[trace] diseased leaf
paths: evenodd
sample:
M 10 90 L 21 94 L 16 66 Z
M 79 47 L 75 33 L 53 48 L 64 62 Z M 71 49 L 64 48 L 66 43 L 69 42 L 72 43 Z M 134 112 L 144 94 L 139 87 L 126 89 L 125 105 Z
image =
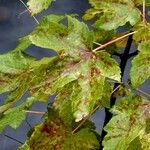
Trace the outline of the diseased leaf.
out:
M 120 75 L 121 71 L 120 73 L 120 69 L 116 61 L 110 57 L 110 55 L 106 52 L 100 52 L 96 54 L 98 55 L 97 56 L 96 65 L 99 70 L 100 70 L 100 74 L 103 76 L 119 81 L 120 81 L 120 77 L 121 79 Z
M 132 61 L 132 66 L 130 74 L 132 86 L 135 88 L 142 84 L 144 81 L 150 77 L 150 42 L 149 40 L 144 42 L 143 42 L 140 44 L 139 44 L 138 48 L 140 52 L 139 53 Z
M 146 121 L 146 120 L 150 118 L 149 111 L 150 106 L 150 102 L 144 100 L 140 97 L 133 94 L 130 95 L 130 96 L 123 98 L 116 104 L 112 110 L 112 112 L 114 116 L 106 126 L 104 129 L 108 133 L 105 137 L 103 142 L 104 150 L 128 150 L 135 145 L 131 145 L 135 142 L 139 142 L 135 144 L 141 145 L 142 150 L 149 148 L 150 142 L 148 138 L 150 133 L 146 133 L 145 130 L 147 126 Z
M 20 39 L 19 42 L 19 43 L 15 49 L 5 54 L 0 55 L 0 63 L 1 61 L 0 70 L 0 94 L 5 92 L 12 91 L 20 84 L 20 80 L 24 75 L 25 72 L 33 61 L 34 61 L 34 58 L 30 56 L 25 53 L 24 54 L 24 50 L 30 46 L 31 44 L 28 37 L 27 36 L 25 37 Z
M 148 54 L 150 54 L 150 40 L 146 40 L 148 41 L 145 41 L 139 44 L 138 49 L 141 53 Z
M 70 54 L 68 55 L 71 57 L 73 57 L 79 59 L 80 55 L 81 55 L 82 51 L 88 51 L 88 48 L 92 46 L 92 34 L 84 23 L 80 22 L 76 19 L 69 16 L 67 16 L 68 22 L 68 26 L 65 26 L 59 22 L 58 16 L 50 15 L 43 19 L 37 27 L 29 37 L 29 38 L 34 45 L 39 46 L 43 48 L 47 48 L 55 50 L 58 53 L 62 55 Z M 60 16 L 61 19 L 65 18 L 61 16 Z M 52 19 L 49 18 L 53 17 L 52 18 Z
M 109 102 L 112 89 L 109 83 L 105 82 L 103 77 L 94 77 L 89 80 L 90 81 L 85 82 L 84 80 L 79 80 L 79 83 L 76 82 L 76 81 L 64 87 L 59 93 L 56 97 L 56 98 L 53 105 L 54 105 L 55 109 L 57 109 L 60 115 L 64 120 L 67 124 L 72 125 L 76 118 L 76 121 L 79 121 L 85 117 L 98 105 L 106 107 L 109 107 L 110 103 L 111 102 Z
M 107 96 L 109 97 L 107 94 L 106 99 L 104 95 L 106 91 L 110 94 L 112 89 L 110 85 L 105 82 L 105 78 L 108 76 L 119 80 L 120 75 L 119 72 L 119 68 L 115 62 L 111 58 L 109 62 L 109 55 L 108 56 L 106 52 L 107 57 L 100 60 L 96 59 L 96 57 L 90 55 L 95 55 L 90 53 L 83 56 L 88 58 L 85 58 L 81 61 L 77 62 L 73 62 L 73 61 L 69 59 L 62 65 L 60 60 L 58 64 L 57 58 L 53 63 L 50 64 L 48 69 L 52 69 L 52 70 L 49 74 L 47 71 L 46 79 L 44 76 L 42 82 L 46 81 L 45 83 L 38 88 L 35 87 L 35 90 L 39 92 L 40 88 L 42 91 L 48 95 L 58 93 L 58 96 L 56 98 L 56 104 L 54 101 L 54 105 L 63 113 L 64 118 L 71 120 L 66 122 L 71 123 L 74 118 L 78 121 L 85 117 L 92 111 L 96 104 L 100 103 L 102 106 L 103 104 L 108 107 L 109 103 Z M 98 61 L 99 65 L 103 64 L 102 65 L 97 67 L 95 62 Z M 110 68 L 106 69 L 107 65 L 110 61 Z M 30 92 L 34 93 L 34 89 L 30 89 L 33 90 Z M 102 96 L 103 97 L 103 101 L 101 101 Z M 106 104 L 104 101 L 104 98 L 106 100 Z M 108 59 L 106 62 L 105 63 L 105 59 Z M 112 71 L 116 71 L 113 74 Z M 66 109 L 70 107 L 70 110 Z M 112 77 L 115 75 L 116 78 Z M 107 85 L 106 87 L 105 89 L 105 84 Z M 60 64 L 61 70 L 59 67 Z M 73 113 L 74 117 L 72 118 Z M 64 87 L 65 91 L 63 89 Z M 40 73 L 41 75 L 41 70 Z M 102 89 L 104 88 L 105 90 Z
M 120 0 L 118 1 L 114 0 L 108 1 L 110 0 L 97 1 L 99 0 L 89 0 L 89 1 L 93 8 L 87 11 L 85 16 L 83 18 L 87 20 L 95 17 L 98 18 L 94 25 L 94 27 L 102 29 L 107 30 L 117 29 L 119 26 L 123 26 L 124 25 L 128 22 L 133 26 L 134 25 L 140 20 L 140 12 L 135 6 L 133 1 L 131 0 Z
M 76 99 L 76 100 L 73 105 L 74 109 L 74 115 L 76 119 L 76 123 L 77 122 L 81 120 L 85 117 L 91 113 L 95 106 L 99 104 L 101 100 L 103 93 L 104 82 L 104 78 L 102 77 L 93 77 L 88 79 L 85 78 L 80 80 L 79 79 L 79 84 L 81 88 L 80 93 L 79 92 L 80 96 L 81 94 L 80 99 Z
M 91 150 L 95 150 L 99 148 L 99 143 L 95 132 L 91 129 L 87 127 L 85 128 L 80 129 L 77 133 L 72 134 L 72 129 L 68 126 L 64 124 L 62 120 L 58 117 L 56 112 L 52 112 L 54 111 L 52 109 L 49 113 L 49 118 L 46 122 L 36 126 L 34 129 L 34 131 L 29 139 L 27 140 L 25 145 L 20 148 L 20 150 L 28 149 L 28 146 L 30 150 L 36 149 L 45 150 L 54 149 L 65 150 L 69 149 L 74 150 L 84 150 L 82 149 Z
M 68 137 L 65 141 L 63 145 L 62 150 L 68 150 L 66 149 L 70 150 L 68 149 L 75 150 L 84 150 L 82 149 L 91 150 L 97 150 L 99 148 L 99 144 L 97 143 L 99 143 L 96 138 L 94 134 L 91 132 L 90 131 L 88 128 L 84 128 L 86 129 L 82 129 L 73 135 Z
M 134 88 L 138 87 L 140 85 L 147 79 L 150 77 L 150 56 L 147 54 L 139 53 L 141 54 L 139 54 L 133 59 L 132 64 L 131 73 L 130 71 L 131 82 Z
M 28 5 L 32 15 L 36 14 L 40 12 L 45 9 L 45 10 L 48 9 L 49 5 L 51 4 L 53 0 L 30 0 L 27 2 L 27 6 Z
M 29 75 L 25 73 L 26 74 L 21 74 L 23 75 L 19 77 L 21 78 L 16 78 L 19 80 L 18 84 L 20 85 L 16 85 L 15 89 L 9 92 L 9 94 L 6 99 L 5 101 L 5 105 L 10 104 L 8 103 L 12 104 L 19 100 L 24 94 L 28 89 L 29 87 L 30 82 L 30 78 L 29 78 L 30 76 Z M 2 112 L 1 109 L 1 107 L 4 107 L 2 106 L 0 106 L 0 112 Z
M 136 31 L 137 31 L 133 36 L 134 41 L 137 43 L 149 40 L 150 38 L 150 24 L 149 23 L 145 24 L 142 22 L 138 23 L 137 25 L 135 25 L 133 29 Z
M 102 54 L 106 54 L 107 58 L 100 59 L 99 61 L 98 61 L 95 56 L 92 61 L 92 59 L 84 60 L 80 62 L 70 66 L 71 68 L 66 71 L 65 69 L 61 75 L 65 75 L 64 81 L 60 80 L 61 76 L 60 75 L 58 82 L 56 79 L 57 83 L 58 84 L 52 84 L 52 89 L 61 88 L 59 87 L 65 88 L 65 90 L 59 91 L 61 93 L 56 97 L 56 101 L 54 102 L 54 106 L 58 109 L 63 116 L 66 121 L 67 118 L 67 122 L 70 123 L 74 120 L 74 118 L 78 121 L 82 120 L 86 116 L 91 113 L 95 106 L 99 104 L 103 106 L 109 107 L 109 100 L 108 100 L 112 89 L 110 85 L 106 82 L 105 83 L 105 78 L 109 73 L 109 71 L 112 76 L 112 71 L 116 71 L 114 73 L 117 78 L 118 75 L 118 81 L 119 79 L 120 73 L 119 68 L 116 63 L 112 60 L 110 62 L 109 58 L 109 54 L 108 56 L 106 52 Z M 106 68 L 108 65 L 106 62 L 110 63 L 111 64 L 110 69 L 110 71 L 108 67 L 108 71 Z M 74 85 L 70 86 L 68 85 L 66 88 L 63 86 L 69 83 L 70 81 L 70 85 L 72 84 Z M 97 67 L 96 64 L 97 60 L 100 66 Z M 92 55 L 92 54 L 85 55 L 89 56 Z M 107 59 L 105 63 L 104 60 Z M 71 84 L 72 81 L 76 81 L 72 83 Z M 70 108 L 69 110 L 66 108 Z M 101 56 L 100 54 L 99 57 Z M 116 70 L 114 69 L 117 68 Z
M 103 93 L 102 97 L 100 101 L 100 105 L 106 108 L 110 108 L 110 101 L 113 89 L 113 87 L 109 82 L 105 80 L 104 86 L 103 89 Z
M 29 109 L 32 105 L 35 100 L 35 98 L 33 97 L 29 97 L 25 102 L 18 106 L 13 108 L 8 109 L 10 110 L 5 111 L 3 115 L 0 118 L 0 132 L 2 132 L 7 125 L 8 127 L 8 125 L 15 129 L 19 127 L 22 121 L 25 120 L 26 112 L 22 111 L 25 109 Z

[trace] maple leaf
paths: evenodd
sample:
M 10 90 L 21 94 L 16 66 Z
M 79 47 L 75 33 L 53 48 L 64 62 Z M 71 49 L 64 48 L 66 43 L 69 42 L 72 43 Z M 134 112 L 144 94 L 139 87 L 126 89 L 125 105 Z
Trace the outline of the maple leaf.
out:
M 71 118 L 69 117 L 73 114 L 76 119 L 76 121 L 79 121 L 88 115 L 94 108 L 98 102 L 103 103 L 105 103 L 103 99 L 101 102 L 101 98 L 103 98 L 103 92 L 104 94 L 108 90 L 111 86 L 105 82 L 105 78 L 108 77 L 119 81 L 120 79 L 120 70 L 118 66 L 117 68 L 117 63 L 112 59 L 110 57 L 108 53 L 104 52 L 100 52 L 98 55 L 90 53 L 88 54 L 91 58 L 87 59 L 84 59 L 78 63 L 76 63 L 72 66 L 63 72 L 62 73 L 57 81 L 57 85 L 55 81 L 53 86 L 53 83 L 52 86 L 54 89 L 58 89 L 61 86 L 67 85 L 70 81 L 70 85 L 71 85 L 71 81 L 75 85 L 66 87 L 67 89 L 58 92 L 61 92 L 56 99 L 56 104 L 54 101 L 54 105 L 58 108 L 59 108 L 61 112 L 65 113 L 64 117 L 65 119 L 65 116 Z M 70 116 L 67 115 L 68 112 L 63 111 L 69 105 L 70 107 Z M 106 97 L 106 99 L 106 104 L 108 101 Z M 63 78 L 63 83 L 62 80 L 62 76 Z M 73 82 L 74 81 L 78 81 L 77 82 Z M 106 86 L 107 88 L 104 87 Z M 67 91 L 69 92 L 64 92 Z
M 72 129 L 68 126 L 64 124 L 64 123 L 58 115 L 57 117 L 57 112 L 55 112 L 51 107 L 51 110 L 49 110 L 49 116 L 47 120 L 43 123 L 38 125 L 35 127 L 33 132 L 30 137 L 26 142 L 20 149 L 21 150 L 28 149 L 32 150 L 33 149 L 38 149 L 45 150 L 54 149 L 65 150 L 69 149 L 76 150 L 80 150 L 84 149 L 89 150 L 94 150 L 98 149 L 99 145 L 98 138 L 97 140 L 96 134 L 92 128 L 86 127 L 82 128 L 77 132 L 73 134 L 72 133 Z
M 25 102 L 24 102 L 20 105 L 16 107 L 12 108 L 11 108 L 3 113 L 3 114 L 0 118 L 0 132 L 2 132 L 3 131 L 5 127 L 10 126 L 15 129 L 17 129 L 20 125 L 23 120 L 25 120 L 26 114 L 26 112 L 22 110 L 27 109 L 29 109 L 35 101 L 35 98 L 34 97 L 30 97 L 26 99 Z
M 148 23 L 146 24 L 142 22 L 141 22 L 137 24 L 136 24 L 133 29 L 134 31 L 138 31 L 133 35 L 133 38 L 136 43 L 137 44 L 141 42 L 146 41 L 150 39 L 150 24 Z
M 94 26 L 94 27 L 102 29 L 107 30 L 117 29 L 119 26 L 123 26 L 124 25 L 128 22 L 133 26 L 134 25 L 140 20 L 140 12 L 135 6 L 132 0 L 118 0 L 120 1 L 112 0 L 113 1 L 105 0 L 101 1 L 95 0 L 89 0 L 90 4 L 94 7 L 90 9 L 86 12 L 86 13 L 83 18 L 86 20 L 87 20 L 91 19 L 95 17 L 97 18 L 95 23 Z
M 136 88 L 140 85 L 147 79 L 150 77 L 150 42 L 149 40 L 144 42 L 143 42 L 138 46 L 139 54 L 133 58 L 132 63 L 131 71 L 130 72 L 131 82 L 133 87 Z
M 116 104 L 112 110 L 112 112 L 114 115 L 113 117 L 104 129 L 107 131 L 107 135 L 105 137 L 103 142 L 104 150 L 127 150 L 131 149 L 136 146 L 134 145 L 138 145 L 140 146 L 136 149 L 149 149 L 150 143 L 149 139 L 150 135 L 149 129 L 147 132 L 147 130 L 149 127 L 148 120 L 150 119 L 149 110 L 150 106 L 150 102 L 145 100 L 138 96 L 133 94 L 132 94 L 127 97 L 123 98 Z
M 52 49 L 56 51 L 59 54 L 63 55 L 67 54 L 71 57 L 73 57 L 79 60 L 80 54 L 83 51 L 89 51 L 89 48 L 92 48 L 92 32 L 89 31 L 88 27 L 84 23 L 80 22 L 76 19 L 71 17 L 72 16 L 67 16 L 68 22 L 68 26 L 66 26 L 58 22 L 65 18 L 62 16 L 49 15 L 49 16 L 43 18 L 41 22 L 29 36 L 30 41 L 35 45 L 44 48 Z

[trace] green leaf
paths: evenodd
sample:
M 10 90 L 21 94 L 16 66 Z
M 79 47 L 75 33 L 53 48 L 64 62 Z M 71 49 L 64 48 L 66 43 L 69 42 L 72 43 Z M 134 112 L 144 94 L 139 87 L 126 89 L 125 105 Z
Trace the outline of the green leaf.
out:
M 148 54 L 150 54 L 150 40 L 146 40 L 148 41 L 145 41 L 139 44 L 138 49 L 141 53 Z
M 28 68 L 30 64 L 31 63 L 32 63 L 34 59 L 30 56 L 26 54 L 25 53 L 12 51 L 13 52 L 9 52 L 5 54 L 0 55 L 0 60 L 1 64 L 0 67 L 0 71 L 1 73 L 12 74 L 17 74 L 22 72 Z
M 140 147 L 144 150 L 148 148 L 149 148 L 149 139 L 145 137 L 149 137 L 150 133 L 146 133 L 145 130 L 147 126 L 147 122 L 146 120 L 150 118 L 149 111 L 150 106 L 150 102 L 144 100 L 140 97 L 136 95 L 132 94 L 127 97 L 123 98 L 116 104 L 112 110 L 112 111 L 114 115 L 113 117 L 104 129 L 108 133 L 105 137 L 103 142 L 104 150 L 128 150 L 135 145 L 135 141 L 139 143 L 136 143 L 137 144 L 142 146 Z
M 64 18 L 65 17 L 60 16 L 61 19 L 57 19 L 59 18 L 58 16 L 50 15 L 46 17 L 44 17 L 44 18 L 33 32 L 29 36 L 29 38 L 34 45 L 42 47 L 42 48 L 46 48 L 55 50 L 58 54 L 62 55 L 66 55 L 66 54 L 72 57 L 79 59 L 79 58 L 82 53 L 82 51 L 87 51 L 89 50 L 87 49 L 92 47 L 92 34 L 84 23 L 80 22 L 76 19 L 69 16 L 67 16 L 68 22 L 68 26 L 64 26 L 63 24 L 59 23 L 60 20 Z M 52 19 L 49 18 L 53 17 L 52 18 Z
M 29 97 L 25 102 L 18 106 L 13 108 L 11 108 L 8 110 L 4 112 L 4 113 L 0 118 L 0 132 L 2 132 L 7 125 L 8 127 L 8 125 L 15 129 L 19 127 L 22 121 L 25 120 L 26 112 L 22 110 L 27 109 L 29 109 L 32 105 L 35 100 L 35 98 L 33 97 Z
M 26 142 L 25 144 L 23 144 L 20 148 L 19 146 L 19 150 L 30 150 L 30 148 L 27 144 Z
M 136 88 L 140 85 L 147 79 L 150 77 L 150 56 L 147 54 L 146 54 L 141 53 L 137 55 L 132 61 L 132 66 L 130 74 L 132 86 L 135 88 Z
M 118 1 L 114 0 L 110 1 L 106 0 L 101 1 L 93 0 L 89 0 L 90 3 L 93 7 L 94 8 L 87 11 L 85 17 L 84 15 L 84 19 L 89 19 L 94 18 L 94 16 L 98 18 L 94 25 L 94 27 L 102 29 L 107 30 L 117 29 L 119 26 L 123 26 L 124 25 L 128 22 L 133 26 L 134 25 L 140 20 L 140 14 L 141 14 L 139 10 L 135 7 L 134 2 L 131 0 L 120 0 Z
M 62 72 L 56 81 L 51 84 L 53 89 L 56 91 L 56 89 L 60 92 L 56 98 L 56 100 L 54 103 L 55 108 L 58 109 L 58 110 L 65 120 L 67 122 L 70 124 L 74 119 L 78 122 L 91 113 L 94 108 L 99 104 L 101 106 L 109 107 L 109 100 L 111 93 L 112 89 L 110 84 L 105 81 L 105 77 L 109 77 L 120 81 L 120 70 L 116 62 L 111 58 L 110 57 L 108 53 L 104 52 L 101 52 L 97 55 L 90 53 L 85 53 L 82 61 L 75 63 L 70 63 L 69 68 L 68 68 Z
M 116 61 L 110 57 L 110 55 L 106 52 L 100 51 L 102 52 L 97 53 L 97 58 L 96 65 L 99 70 L 100 70 L 100 74 L 103 76 L 116 80 L 120 82 L 120 77 L 121 79 L 120 72 L 121 74 L 120 69 Z
M 26 142 L 26 143 L 22 148 L 21 150 L 28 149 L 28 146 L 30 150 L 34 149 L 47 150 L 51 149 L 68 150 L 84 150 L 82 149 L 91 150 L 95 150 L 99 148 L 99 143 L 97 139 L 96 134 L 94 131 L 87 127 L 88 128 L 83 128 L 76 133 L 72 134 L 72 129 L 63 123 L 63 121 L 58 117 L 56 112 L 52 110 L 49 113 L 49 118 L 46 122 L 36 126 L 34 129 L 34 131 L 31 136 Z
M 133 31 L 137 31 L 133 36 L 134 41 L 138 44 L 140 42 L 146 41 L 150 39 L 150 24 L 148 23 L 146 24 L 142 22 L 138 23 L 137 25 L 135 25 L 133 29 L 135 30 Z
M 104 86 L 103 89 L 103 93 L 102 97 L 100 101 L 100 105 L 106 108 L 110 108 L 110 101 L 113 89 L 113 87 L 109 82 L 105 80 Z
M 74 115 L 76 119 L 76 123 L 77 122 L 81 120 L 85 117 L 91 113 L 95 106 L 99 104 L 103 95 L 104 79 L 103 77 L 94 77 L 90 78 L 86 78 L 79 80 L 79 84 L 81 88 L 80 93 L 77 93 L 81 95 L 80 98 L 81 99 L 76 99 L 76 101 L 74 103 Z
M 22 52 L 28 48 L 31 44 L 31 41 L 30 41 L 28 36 L 26 36 L 24 37 L 19 39 L 19 42 L 17 46 L 13 51 L 17 52 L 18 51 Z
M 48 9 L 49 5 L 51 4 L 53 0 L 29 0 L 29 2 L 27 2 L 27 6 L 28 5 L 32 15 L 36 14 L 40 12 L 45 9 L 45 10 Z
M 13 102 L 13 103 L 20 99 L 28 89 L 29 87 L 30 80 L 30 76 L 26 73 L 23 73 L 25 74 L 21 74 L 23 75 L 19 77 L 21 78 L 16 78 L 19 80 L 18 83 L 20 85 L 16 85 L 15 89 L 9 92 L 9 94 L 6 99 L 5 102 L 5 104 Z
M 59 115 L 65 123 L 66 124 L 70 126 L 72 126 L 74 124 L 75 120 L 74 116 L 73 115 L 72 103 L 78 99 L 79 95 L 79 94 L 74 92 L 73 89 L 74 85 L 75 87 L 74 83 L 71 83 L 67 85 L 63 87 L 63 88 L 56 97 L 54 103 L 53 102 L 53 107 L 58 111 Z M 80 91 L 75 91 L 78 92 Z
M 85 117 L 90 113 L 91 113 L 94 108 L 98 105 L 102 106 L 109 107 L 110 103 L 110 97 L 112 89 L 109 83 L 105 82 L 103 77 L 94 77 L 86 81 L 83 79 L 84 80 L 79 80 L 79 83 L 77 83 L 77 81 L 71 83 L 67 85 L 60 91 L 55 100 L 53 105 L 58 111 L 60 115 L 63 119 L 68 125 L 72 125 L 75 120 L 78 122 L 79 121 Z
M 130 74 L 132 86 L 135 88 L 136 88 L 140 85 L 147 79 L 150 77 L 150 42 L 149 40 L 144 42 L 143 42 L 140 44 L 139 44 L 138 48 L 140 52 L 139 53 L 132 61 L 132 66 Z
M 91 132 L 90 131 L 88 128 L 84 128 L 86 129 L 81 129 L 80 131 L 73 135 L 68 137 L 65 141 L 63 145 L 62 150 L 84 150 L 82 149 L 91 150 L 96 150 L 100 147 L 99 146 L 98 142 L 94 134 Z
M 8 92 L 9 91 L 13 91 L 20 83 L 20 81 L 19 81 L 22 77 L 21 78 L 22 74 L 24 77 L 24 72 L 28 69 L 30 65 L 34 60 L 34 58 L 30 56 L 25 53 L 24 54 L 24 50 L 30 46 L 31 44 L 28 37 L 27 36 L 25 37 L 20 39 L 19 42 L 19 43 L 15 49 L 5 54 L 0 55 L 1 66 L 0 67 L 0 85 L 1 83 L 0 89 L 0 93 Z

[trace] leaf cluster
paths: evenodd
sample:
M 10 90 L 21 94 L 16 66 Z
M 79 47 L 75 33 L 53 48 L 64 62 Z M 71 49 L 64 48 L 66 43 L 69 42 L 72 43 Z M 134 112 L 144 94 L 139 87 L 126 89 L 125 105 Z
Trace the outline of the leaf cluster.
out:
M 150 102 L 128 90 L 121 79 L 121 67 L 113 57 L 116 53 L 120 51 L 120 40 L 112 41 L 121 35 L 118 31 L 118 28 L 125 27 L 130 31 L 134 31 L 133 42 L 139 53 L 132 59 L 132 65 L 130 71 L 130 85 L 134 90 L 144 83 L 150 76 L 150 25 L 144 19 L 139 6 L 143 4 L 143 0 L 88 0 L 92 7 L 86 11 L 82 19 L 89 20 L 93 19 L 95 22 L 90 30 L 87 25 L 71 15 L 63 15 L 65 16 L 51 14 L 42 18 L 40 22 L 31 33 L 20 39 L 17 47 L 7 53 L 0 55 L 0 94 L 7 92 L 8 95 L 0 109 L 1 116 L 0 119 L 0 129 L 1 133 L 8 125 L 15 129 L 18 128 L 21 123 L 25 118 L 26 114 L 25 110 L 29 109 L 37 101 L 47 102 L 49 96 L 56 95 L 55 100 L 48 109 L 44 117 L 44 122 L 34 127 L 29 136 L 26 142 L 19 150 L 95 150 L 99 149 L 100 138 L 93 124 L 88 119 L 94 112 L 95 108 L 100 107 L 104 107 L 110 110 L 113 116 L 109 123 L 103 128 L 107 133 L 102 143 L 104 150 L 132 150 L 135 143 L 139 143 L 137 149 L 142 150 L 150 149 L 150 140 L 149 126 L 150 114 L 149 110 L 150 106 Z M 26 50 L 33 45 L 55 51 L 58 55 L 51 57 L 45 57 L 39 60 L 28 54 Z M 29 0 L 27 4 L 32 16 L 47 8 L 52 4 L 52 0 Z M 27 92 L 29 96 L 22 104 L 15 106 L 16 102 Z M 111 102 L 112 94 L 120 101 L 112 107 Z M 126 48 L 126 39 L 122 39 L 121 47 Z M 114 82 L 121 85 L 118 90 L 114 89 Z M 149 6 L 150 2 L 147 0 L 145 5 Z M 84 124 L 80 125 L 83 120 Z M 121 34 L 126 35 L 126 32 Z

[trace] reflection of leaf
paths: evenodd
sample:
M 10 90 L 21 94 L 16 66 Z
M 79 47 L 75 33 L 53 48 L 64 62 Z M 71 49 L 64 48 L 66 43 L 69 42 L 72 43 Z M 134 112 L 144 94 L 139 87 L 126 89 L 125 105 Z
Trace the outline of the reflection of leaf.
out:
M 63 123 L 63 122 L 56 114 L 56 112 L 54 112 L 50 111 L 49 114 L 50 115 L 48 120 L 46 122 L 36 126 L 34 129 L 34 131 L 31 136 L 26 142 L 20 149 L 21 150 L 29 149 L 31 150 L 35 149 L 46 150 L 54 149 L 65 150 L 95 150 L 99 148 L 99 143 L 97 139 L 96 134 L 93 130 L 93 129 L 88 127 L 82 128 L 76 133 L 72 134 L 72 129 Z
M 104 148 L 104 150 L 128 150 L 136 144 L 141 145 L 141 149 L 139 150 L 144 150 L 149 149 L 150 141 L 149 142 L 150 132 L 146 134 L 145 130 L 147 127 L 147 119 L 150 119 L 149 111 L 150 107 L 150 102 L 144 100 L 140 97 L 135 95 L 131 95 L 129 96 L 124 98 L 120 100 L 112 110 L 114 116 L 108 124 L 106 125 L 105 130 L 108 134 L 105 137 L 103 142 Z M 134 143 L 137 142 L 139 143 Z
M 45 9 L 48 9 L 49 6 L 52 2 L 52 0 L 28 0 L 30 1 L 26 4 L 28 5 L 32 15 L 36 14 L 40 12 Z
M 135 25 L 140 19 L 140 12 L 135 6 L 133 1 L 129 0 L 122 0 L 118 1 L 114 0 L 109 1 L 107 0 L 100 1 L 94 0 L 89 0 L 90 4 L 94 7 L 90 9 L 85 13 L 84 19 L 90 19 L 96 17 L 98 18 L 94 25 L 97 29 L 98 28 L 106 30 L 109 30 L 116 29 L 120 26 L 122 26 L 126 24 L 128 21 L 131 25 Z
M 137 87 L 143 83 L 144 81 L 150 77 L 150 41 L 148 40 L 149 41 L 141 42 L 143 43 L 139 44 L 139 47 L 138 48 L 140 52 L 139 53 L 132 61 L 132 66 L 130 74 L 131 78 L 131 82 L 133 86 L 134 87 L 136 88 Z
M 5 127 L 9 125 L 10 126 L 15 129 L 19 127 L 22 121 L 25 120 L 26 113 L 22 110 L 27 109 L 29 109 L 32 105 L 35 99 L 34 97 L 29 97 L 25 102 L 18 106 L 13 108 L 11 108 L 5 112 L 4 113 L 0 118 L 0 131 L 2 131 Z

